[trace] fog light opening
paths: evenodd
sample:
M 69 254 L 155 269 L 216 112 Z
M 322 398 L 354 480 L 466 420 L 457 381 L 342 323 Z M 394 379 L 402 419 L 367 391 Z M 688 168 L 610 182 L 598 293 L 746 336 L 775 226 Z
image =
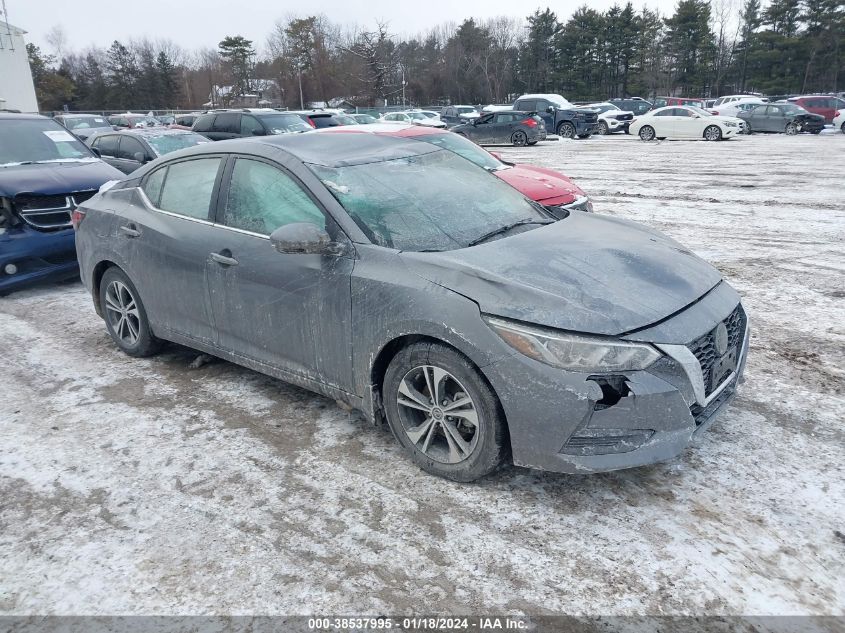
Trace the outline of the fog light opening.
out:
M 4 268 L 4 272 L 8 275 L 14 275 L 18 272 L 18 268 L 15 264 L 11 263 L 7 264 L 6 264 Z
M 627 381 L 627 377 L 618 375 L 610 375 L 608 376 L 592 376 L 588 377 L 588 381 L 593 381 L 600 387 L 602 394 L 602 398 L 596 401 L 593 409 L 597 411 L 609 408 L 617 404 L 621 399 L 630 395 L 631 391 Z

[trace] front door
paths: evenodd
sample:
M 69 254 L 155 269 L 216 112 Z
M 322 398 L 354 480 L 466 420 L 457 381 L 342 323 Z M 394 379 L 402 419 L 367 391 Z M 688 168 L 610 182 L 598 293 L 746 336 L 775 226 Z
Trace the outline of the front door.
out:
M 493 133 L 493 128 L 494 126 L 492 114 L 486 114 L 476 119 L 472 124 L 472 128 L 470 131 L 470 135 L 473 140 L 478 143 L 489 143 L 494 142 Z
M 352 390 L 350 277 L 355 260 L 348 257 L 308 254 L 283 254 L 276 251 L 268 236 L 282 225 L 298 222 L 311 222 L 326 230 L 338 241 L 346 238 L 291 174 L 274 163 L 252 158 L 236 157 L 228 169 L 228 185 L 221 194 L 214 240 L 207 252 L 207 273 L 212 309 L 221 347 L 232 352 L 307 378 L 314 379 L 347 391 Z

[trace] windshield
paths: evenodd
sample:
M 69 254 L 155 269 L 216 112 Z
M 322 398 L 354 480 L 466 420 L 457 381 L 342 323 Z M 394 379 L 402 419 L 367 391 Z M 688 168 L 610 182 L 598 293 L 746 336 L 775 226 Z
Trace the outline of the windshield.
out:
M 424 111 L 420 113 L 425 117 L 428 118 L 437 118 L 438 114 L 434 112 L 433 112 Z
M 688 108 L 689 109 L 702 116 L 706 116 L 708 117 L 713 116 L 711 113 L 701 108 L 693 106 L 687 106 Z
M 158 136 L 150 136 L 144 137 L 153 149 L 158 157 L 178 150 L 204 143 L 211 142 L 207 138 L 199 134 L 191 133 L 185 133 L 183 134 L 169 134 Z
M 350 116 L 346 115 L 334 115 L 335 121 L 341 125 L 356 125 L 359 123 L 355 119 Z
M 260 117 L 262 122 L 272 134 L 280 134 L 294 132 L 301 132 L 311 130 L 311 126 L 299 116 L 294 114 L 289 115 L 281 114 Z
M 496 229 L 521 221 L 547 222 L 549 217 L 540 206 L 531 202 L 504 182 L 450 151 L 439 150 L 427 154 L 359 165 L 330 168 L 313 165 L 309 166 L 374 244 L 406 251 L 449 250 L 466 247 L 472 242 Z
M 363 114 L 359 114 L 353 116 L 359 123 L 364 124 L 369 124 L 376 123 L 377 119 L 369 115 Z
M 111 126 L 104 117 L 79 117 L 81 118 L 64 117 L 63 121 L 66 127 L 70 130 L 92 128 L 111 128 Z
M 495 170 L 507 167 L 506 165 L 470 140 L 457 134 L 449 133 L 445 134 L 428 134 L 410 137 L 416 140 L 428 143 L 453 152 L 471 161 L 477 165 L 489 170 Z
M 775 104 L 788 114 L 802 114 L 807 112 L 803 107 L 793 104 Z
M 424 120 L 428 118 L 429 117 L 427 117 L 421 113 L 417 112 L 411 112 L 406 114 L 412 119 L 417 120 Z
M 476 112 L 475 108 L 468 106 L 464 106 L 462 107 L 458 107 L 456 108 L 458 112 L 458 113 L 462 114 L 467 113 L 472 113 Z
M 0 164 L 5 166 L 36 162 L 47 162 L 51 161 L 64 162 L 94 161 L 98 160 L 87 147 L 56 122 L 44 119 L 12 119 L 0 123 Z

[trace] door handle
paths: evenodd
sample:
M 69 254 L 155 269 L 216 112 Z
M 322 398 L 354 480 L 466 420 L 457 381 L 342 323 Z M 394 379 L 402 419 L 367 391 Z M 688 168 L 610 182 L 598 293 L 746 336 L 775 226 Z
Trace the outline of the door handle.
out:
M 136 229 L 134 223 L 129 225 L 124 225 L 120 227 L 120 231 L 125 235 L 130 238 L 140 237 L 141 233 L 140 231 Z
M 239 262 L 235 258 L 219 253 L 212 252 L 210 255 L 211 259 L 223 265 L 228 266 L 236 266 Z

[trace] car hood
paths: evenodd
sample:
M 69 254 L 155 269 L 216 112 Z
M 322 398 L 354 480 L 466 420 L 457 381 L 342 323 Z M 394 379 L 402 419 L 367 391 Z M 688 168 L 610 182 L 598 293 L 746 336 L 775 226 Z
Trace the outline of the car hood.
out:
M 591 213 L 573 212 L 564 220 L 474 247 L 439 253 L 404 252 L 399 255 L 413 273 L 469 298 L 485 313 L 564 330 L 605 335 L 618 335 L 651 325 L 677 312 L 697 300 L 721 281 L 721 275 L 716 269 L 670 238 L 636 223 Z
M 492 173 L 533 200 L 547 204 L 567 204 L 586 194 L 566 176 L 549 169 L 527 165 L 518 164 L 505 169 L 500 169 Z
M 110 180 L 117 180 L 125 178 L 125 174 L 99 160 L 74 163 L 46 163 L 5 167 L 0 167 L 0 195 L 11 197 L 26 193 L 49 195 L 61 194 L 79 191 L 96 190 L 104 183 Z
M 599 116 L 604 116 L 608 118 L 617 118 L 620 116 L 630 115 L 632 116 L 635 114 L 631 111 L 613 110 L 611 111 L 607 111 Z

